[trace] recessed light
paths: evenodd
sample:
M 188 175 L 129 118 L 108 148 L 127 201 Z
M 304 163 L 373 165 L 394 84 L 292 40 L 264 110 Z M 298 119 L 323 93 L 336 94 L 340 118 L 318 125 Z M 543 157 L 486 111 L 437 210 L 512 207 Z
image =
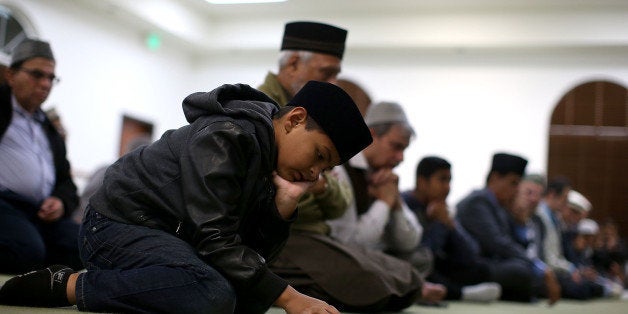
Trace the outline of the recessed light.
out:
M 284 2 L 288 0 L 204 0 L 212 4 L 244 4 L 263 3 L 269 3 Z

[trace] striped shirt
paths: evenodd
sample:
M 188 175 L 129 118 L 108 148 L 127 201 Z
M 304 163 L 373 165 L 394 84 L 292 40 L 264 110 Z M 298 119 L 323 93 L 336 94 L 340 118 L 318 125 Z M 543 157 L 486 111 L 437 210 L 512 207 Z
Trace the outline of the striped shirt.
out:
M 42 124 L 45 120 L 45 115 L 40 109 L 32 114 L 27 111 L 20 106 L 12 95 L 12 120 L 5 133 L 0 140 L 0 189 L 12 191 L 29 199 L 38 204 L 51 194 L 55 181 L 55 171 L 52 151 Z

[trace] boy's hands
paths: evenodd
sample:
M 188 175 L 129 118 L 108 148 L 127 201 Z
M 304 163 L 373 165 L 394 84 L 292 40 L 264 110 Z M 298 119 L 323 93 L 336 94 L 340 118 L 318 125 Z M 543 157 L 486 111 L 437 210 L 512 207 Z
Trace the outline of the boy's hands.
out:
M 323 193 L 327 190 L 327 179 L 321 174 L 317 180 L 309 187 L 308 192 L 315 194 L 315 195 L 319 195 Z
M 274 305 L 283 308 L 287 314 L 326 314 L 330 313 L 335 314 L 339 314 L 339 311 L 334 307 L 325 302 L 300 293 L 290 286 L 288 286 L 275 302 Z
M 280 214 L 284 219 L 288 219 L 294 212 L 298 202 L 301 197 L 314 182 L 305 181 L 291 182 L 281 177 L 275 172 L 273 172 L 273 179 L 276 189 L 275 202 Z

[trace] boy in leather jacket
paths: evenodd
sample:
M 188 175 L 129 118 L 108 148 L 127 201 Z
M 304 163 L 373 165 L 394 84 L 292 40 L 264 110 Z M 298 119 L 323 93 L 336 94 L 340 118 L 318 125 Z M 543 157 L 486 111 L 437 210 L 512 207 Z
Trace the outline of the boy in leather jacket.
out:
M 287 106 L 281 109 L 266 95 L 246 85 L 224 85 L 208 93 L 195 93 L 184 99 L 183 108 L 189 125 L 167 132 L 156 142 L 122 157 L 107 170 L 103 185 L 90 200 L 79 235 L 80 254 L 88 272 L 78 273 L 69 268 L 58 265 L 12 278 L 0 290 L 0 304 L 53 307 L 76 304 L 80 311 L 196 313 L 264 313 L 272 304 L 285 309 L 287 313 L 339 313 L 334 307 L 298 292 L 268 269 L 267 262 L 274 258 L 287 238 L 290 224 L 297 216 L 296 206 L 300 197 L 323 171 L 346 161 L 371 143 L 372 138 L 355 104 L 343 90 L 329 83 L 309 81 Z

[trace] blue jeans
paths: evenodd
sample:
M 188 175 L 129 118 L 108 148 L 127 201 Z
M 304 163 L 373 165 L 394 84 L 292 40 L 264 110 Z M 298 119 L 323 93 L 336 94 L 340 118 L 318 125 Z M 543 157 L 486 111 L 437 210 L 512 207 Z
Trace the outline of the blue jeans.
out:
M 79 275 L 76 286 L 77 307 L 80 311 L 151 313 L 233 313 L 236 299 L 234 289 L 224 277 L 198 257 L 194 248 L 182 240 L 166 232 L 141 226 L 118 223 L 96 212 L 88 206 L 79 234 L 80 254 L 88 271 Z
M 44 223 L 36 216 L 40 204 L 34 204 L 17 194 L 7 191 L 0 191 L 0 273 L 24 273 L 51 264 L 63 264 L 78 270 L 83 267 L 79 257 L 78 242 L 79 225 L 68 217 L 60 219 L 51 223 Z

